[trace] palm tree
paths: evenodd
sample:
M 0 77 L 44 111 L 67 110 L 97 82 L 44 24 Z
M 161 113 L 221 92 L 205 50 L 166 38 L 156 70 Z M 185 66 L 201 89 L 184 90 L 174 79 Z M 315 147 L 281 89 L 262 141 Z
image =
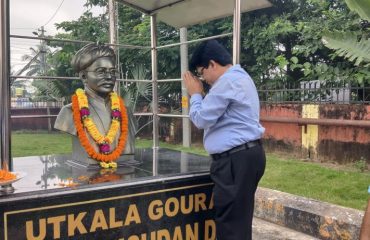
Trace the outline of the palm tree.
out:
M 42 44 L 36 46 L 36 48 L 32 47 L 30 49 L 31 53 L 23 56 L 22 59 L 24 61 L 28 61 L 27 65 L 23 68 L 21 73 L 27 71 L 25 76 L 38 76 L 49 75 L 52 71 L 53 67 L 48 60 L 52 57 L 55 52 L 52 52 L 45 44 L 41 43 Z M 53 101 L 64 102 L 66 96 L 59 86 L 58 81 L 49 79 L 37 79 L 33 81 L 32 85 L 37 89 L 36 96 L 34 96 L 34 99 L 45 101 Z
M 152 111 L 153 102 L 152 97 L 152 83 L 148 82 L 140 82 L 129 83 L 121 88 L 121 95 L 125 100 L 127 104 L 133 111 L 137 111 L 141 112 L 145 111 L 150 112 Z M 149 70 L 148 72 L 143 65 L 137 65 L 131 69 L 130 73 L 135 80 L 142 80 L 149 79 L 150 74 Z M 165 102 L 172 90 L 171 84 L 165 84 L 161 83 L 158 88 L 158 102 Z M 136 119 L 139 124 L 136 134 L 142 130 L 147 126 L 152 123 L 154 117 L 150 116 L 144 116 L 150 119 L 146 121 L 140 121 L 144 117 L 140 116 Z
M 28 70 L 26 74 L 27 76 L 44 75 L 50 67 L 47 63 L 46 59 L 46 55 L 51 53 L 50 49 L 44 45 L 42 43 L 41 45 L 37 45 L 36 48 L 32 47 L 30 49 L 31 53 L 22 56 L 22 60 L 24 61 L 28 61 L 28 64 L 27 64 L 25 69 L 23 70 Z

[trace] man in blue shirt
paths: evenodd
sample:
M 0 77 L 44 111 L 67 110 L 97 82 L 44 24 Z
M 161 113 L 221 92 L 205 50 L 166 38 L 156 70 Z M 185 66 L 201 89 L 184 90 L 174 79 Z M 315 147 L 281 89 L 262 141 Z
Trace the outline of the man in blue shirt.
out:
M 183 77 L 188 93 L 191 97 L 189 114 L 192 121 L 197 128 L 204 129 L 204 147 L 213 159 L 210 171 L 211 177 L 214 183 L 213 194 L 216 217 L 215 215 L 217 240 L 241 240 L 252 239 L 252 222 L 254 206 L 254 196 L 259 181 L 264 173 L 265 167 L 265 154 L 260 140 L 265 130 L 259 122 L 259 113 L 260 109 L 257 91 L 253 81 L 246 71 L 238 65 L 232 65 L 231 57 L 227 50 L 215 40 L 210 40 L 200 44 L 193 53 L 190 63 L 190 70 L 196 70 L 198 76 L 194 76 L 191 72 L 186 72 Z M 203 86 L 201 81 L 207 82 L 211 87 L 209 93 L 202 98 Z

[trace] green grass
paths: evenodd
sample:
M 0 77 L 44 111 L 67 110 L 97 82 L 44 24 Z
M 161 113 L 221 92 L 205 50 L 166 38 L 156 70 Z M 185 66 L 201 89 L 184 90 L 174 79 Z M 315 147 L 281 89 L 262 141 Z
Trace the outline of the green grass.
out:
M 16 132 L 12 134 L 11 144 L 12 148 L 12 157 L 33 156 L 37 155 L 58 154 L 67 153 L 71 152 L 72 146 L 71 142 L 71 138 L 68 134 L 57 133 L 49 134 L 46 132 Z
M 329 202 L 348 207 L 364 210 L 368 199 L 367 188 L 370 183 L 370 174 L 357 172 L 350 170 L 337 170 L 322 166 L 316 163 L 309 163 L 291 159 L 283 159 L 270 154 L 268 158 L 266 170 L 264 176 L 261 181 L 260 186 L 282 191 L 323 201 Z
M 344 206 L 364 210 L 368 199 L 367 187 L 370 183 L 370 172 L 362 173 L 353 169 L 334 169 L 315 163 L 302 162 L 296 159 L 286 159 L 272 154 L 268 154 L 266 171 L 261 181 L 260 186 L 311 198 Z M 12 156 L 16 157 L 25 156 L 66 153 L 71 152 L 71 138 L 66 134 L 49 134 L 45 132 L 29 133 L 20 132 L 12 134 Z M 206 156 L 208 155 L 202 147 L 197 147 L 187 148 L 180 145 L 175 145 L 161 142 L 160 147 L 183 151 Z M 152 147 L 152 141 L 140 139 L 136 141 L 136 148 Z

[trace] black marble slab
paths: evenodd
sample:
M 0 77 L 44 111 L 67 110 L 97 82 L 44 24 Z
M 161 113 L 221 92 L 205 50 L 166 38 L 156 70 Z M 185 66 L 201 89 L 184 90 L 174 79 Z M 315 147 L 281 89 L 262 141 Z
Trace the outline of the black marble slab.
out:
M 167 149 L 160 149 L 156 152 L 149 148 L 135 150 L 135 161 L 127 162 L 127 165 L 118 168 L 114 170 L 110 169 L 97 169 L 93 170 L 84 168 L 79 168 L 68 163 L 72 155 L 51 155 L 39 156 L 19 157 L 13 159 L 14 171 L 26 173 L 25 177 L 14 183 L 15 192 L 10 194 L 5 194 L 0 192 L 0 199 L 6 197 L 17 195 L 21 193 L 27 193 L 31 194 L 36 191 L 62 190 L 71 189 L 73 190 L 98 186 L 106 184 L 120 184 L 126 182 L 146 181 L 153 178 L 161 178 L 177 176 L 182 176 L 202 172 L 209 172 L 210 158 L 203 156 Z M 153 170 L 153 161 L 157 158 L 157 168 Z

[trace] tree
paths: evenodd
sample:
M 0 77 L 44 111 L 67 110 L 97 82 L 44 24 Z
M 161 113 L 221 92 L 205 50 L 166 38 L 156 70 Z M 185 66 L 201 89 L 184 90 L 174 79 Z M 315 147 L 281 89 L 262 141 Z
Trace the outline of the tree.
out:
M 323 42 L 328 48 L 336 50 L 335 53 L 339 56 L 344 57 L 350 61 L 355 62 L 355 65 L 358 66 L 363 62 L 365 62 L 367 68 L 370 66 L 370 25 L 368 21 L 370 21 L 370 1 L 366 0 L 346 0 L 347 5 L 350 9 L 358 14 L 362 18 L 361 23 L 364 31 L 360 32 L 339 31 L 326 33 L 323 37 Z M 370 71 L 363 72 L 370 76 Z M 368 75 L 367 79 L 370 84 L 370 78 Z M 360 78 L 360 83 L 362 83 L 364 79 Z
M 94 17 L 88 9 L 77 21 L 68 21 L 57 24 L 57 29 L 63 29 L 66 33 L 55 35 L 59 38 L 70 39 L 82 39 L 97 42 L 108 42 L 108 17 L 107 12 Z M 124 44 L 150 47 L 150 18 L 135 10 L 126 6 L 119 4 L 118 10 L 119 16 L 118 27 L 119 31 L 118 42 Z M 133 78 L 133 69 L 142 68 L 147 72 L 146 77 L 151 76 L 151 69 L 150 48 L 144 49 L 120 49 L 118 53 L 120 59 L 118 68 L 121 73 L 121 78 Z M 54 62 L 56 67 L 53 73 L 60 76 L 74 76 L 73 70 L 70 67 L 70 61 L 75 52 L 82 46 L 68 43 L 52 43 L 52 47 L 58 47 L 59 49 L 50 60 Z M 180 67 L 179 48 L 175 49 L 159 50 L 158 74 L 160 79 L 180 77 Z M 158 26 L 158 32 L 162 34 L 159 38 L 159 44 L 167 44 L 177 42 L 179 32 L 161 22 Z M 86 6 L 105 6 L 106 1 L 91 0 L 86 2 Z M 180 84 L 161 84 L 163 89 L 164 85 L 170 85 L 174 91 L 180 91 Z M 73 91 L 74 88 L 65 87 Z M 67 84 L 59 81 L 61 85 Z
M 241 64 L 251 75 L 260 89 L 281 88 L 297 88 L 301 81 L 321 80 L 323 84 L 356 82 L 360 82 L 369 78 L 368 69 L 363 65 L 357 65 L 334 53 L 322 43 L 321 39 L 324 32 L 333 31 L 344 31 L 348 29 L 359 34 L 368 34 L 368 27 L 364 28 L 362 22 L 356 14 L 349 11 L 344 0 L 323 1 L 319 0 L 271 0 L 273 7 L 242 14 L 241 45 Z M 77 21 L 63 22 L 56 25 L 66 32 L 55 36 L 68 39 L 80 39 L 104 42 L 108 42 L 108 17 L 107 12 L 95 17 L 88 9 Z M 150 18 L 129 7 L 118 4 L 118 15 L 119 43 L 143 46 L 150 46 Z M 133 78 L 132 71 L 139 65 L 151 76 L 150 49 L 120 49 L 119 54 L 120 64 L 119 69 L 123 78 Z M 179 47 L 158 50 L 158 79 L 176 78 L 180 77 L 180 70 Z M 188 40 L 225 33 L 232 31 L 232 18 L 230 17 L 188 27 Z M 73 76 L 73 72 L 70 68 L 70 58 L 81 45 L 74 45 L 67 43 L 53 43 L 53 47 L 60 48 L 49 60 L 54 62 L 55 66 L 54 73 L 60 76 Z M 179 31 L 163 23 L 158 23 L 158 46 L 179 42 Z M 87 0 L 86 6 L 105 6 L 107 1 L 101 0 Z M 219 39 L 231 52 L 232 44 L 231 37 Z M 170 91 L 181 92 L 179 83 L 173 83 Z M 292 96 L 287 95 L 288 99 L 300 100 L 300 96 L 296 95 Z M 192 43 L 189 47 L 190 53 L 196 45 Z M 69 85 L 66 89 L 71 89 Z
M 57 24 L 57 29 L 63 29 L 69 33 L 61 33 L 54 36 L 57 38 L 81 40 L 105 42 L 107 41 L 107 30 L 108 28 L 104 16 L 93 17 L 92 13 L 86 10 L 77 21 L 65 22 Z M 83 44 L 74 44 L 66 42 L 48 42 L 48 46 L 57 49 L 53 54 L 48 54 L 47 61 L 52 67 L 48 68 L 47 75 L 52 76 L 57 76 L 74 77 L 75 73 L 70 64 L 72 57 L 77 50 L 83 46 Z M 51 98 L 62 101 L 66 104 L 71 102 L 70 96 L 74 93 L 75 89 L 84 86 L 80 80 L 37 80 L 34 85 L 38 90 L 37 95 L 39 100 L 47 100 Z
M 335 50 L 334 56 L 343 57 L 354 63 L 355 66 L 360 69 L 355 75 L 355 77 L 359 85 L 363 87 L 357 94 L 359 99 L 365 101 L 370 99 L 370 89 L 365 88 L 365 86 L 370 86 L 370 73 L 369 69 L 370 65 L 370 25 L 368 21 L 370 21 L 370 1 L 366 0 L 346 0 L 346 3 L 350 9 L 358 14 L 363 19 L 359 20 L 362 27 L 361 31 L 351 31 L 351 29 L 346 29 L 343 31 L 325 32 L 322 38 L 324 44 L 329 48 Z
M 53 68 L 49 61 L 45 58 L 48 56 L 52 56 L 52 53 L 49 47 L 45 46 L 44 42 L 34 48 L 30 47 L 31 53 L 22 56 L 22 61 L 29 61 L 23 68 L 16 73 L 16 75 L 19 75 L 26 71 L 26 76 L 43 76 L 48 75 L 48 72 Z M 51 81 L 52 80 L 46 80 L 36 79 L 32 81 L 32 84 L 37 90 L 32 100 L 57 101 L 61 101 L 63 97 L 62 98 L 62 94 L 58 94 Z M 15 84 L 20 81 L 16 81 Z
M 28 63 L 25 68 L 21 69 L 23 70 L 23 69 L 27 71 L 26 74 L 28 76 L 40 75 L 44 75 L 48 68 L 50 68 L 50 67 L 44 58 L 46 55 L 51 53 L 50 49 L 46 47 L 42 44 L 36 46 L 36 48 L 32 47 L 30 49 L 31 53 L 22 56 L 22 61 L 28 61 Z

